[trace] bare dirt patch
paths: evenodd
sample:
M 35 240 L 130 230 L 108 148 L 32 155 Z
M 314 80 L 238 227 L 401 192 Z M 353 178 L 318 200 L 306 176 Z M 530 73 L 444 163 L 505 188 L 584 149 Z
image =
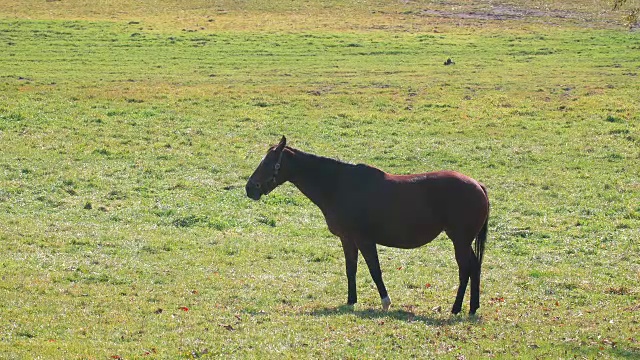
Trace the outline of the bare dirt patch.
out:
M 522 20 L 535 17 L 544 17 L 566 19 L 579 19 L 585 17 L 575 12 L 554 10 L 548 11 L 516 8 L 505 6 L 495 6 L 489 9 L 481 10 L 460 11 L 434 10 L 427 9 L 422 11 L 422 14 L 426 16 L 433 16 L 449 18 L 488 20 Z
M 447 19 L 471 20 L 486 21 L 524 21 L 533 22 L 576 23 L 600 25 L 611 25 L 619 22 L 617 17 L 613 14 L 605 9 L 589 9 L 589 11 L 584 11 L 574 8 L 528 7 L 524 5 L 492 4 L 483 4 L 474 6 L 452 6 L 449 8 L 437 8 L 423 9 L 413 12 L 413 15 Z

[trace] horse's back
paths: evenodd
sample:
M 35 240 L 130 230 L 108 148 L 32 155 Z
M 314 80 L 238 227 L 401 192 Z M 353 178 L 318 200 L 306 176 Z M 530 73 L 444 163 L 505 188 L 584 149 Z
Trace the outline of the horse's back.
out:
M 381 221 L 386 221 L 386 228 L 404 236 L 404 240 L 394 239 L 387 240 L 393 242 L 402 241 L 395 246 L 406 247 L 415 247 L 423 245 L 429 242 L 444 230 L 449 232 L 453 230 L 467 234 L 477 234 L 485 220 L 488 209 L 488 201 L 482 184 L 463 174 L 451 171 L 441 171 L 419 174 L 398 176 L 389 174 L 385 176 L 386 183 L 381 194 L 378 205 L 386 207 L 382 217 L 374 217 Z M 379 231 L 386 237 L 393 236 L 386 231 Z M 377 242 L 385 245 L 386 239 L 381 239 Z
M 423 191 L 429 194 L 428 199 L 439 216 L 447 233 L 459 232 L 464 236 L 475 236 L 485 222 L 489 209 L 489 203 L 485 186 L 474 179 L 463 174 L 453 171 L 439 171 L 411 176 L 407 176 L 401 180 L 418 183 Z
M 458 226 L 475 228 L 478 221 L 473 219 L 475 212 L 482 211 L 484 195 L 481 184 L 471 178 L 453 171 L 445 171 L 408 175 L 391 175 L 373 167 L 359 164 L 354 166 L 345 177 L 342 188 L 337 195 L 335 205 L 325 216 L 331 231 L 337 235 L 353 233 L 372 238 L 378 244 L 395 247 L 412 248 L 421 246 L 431 241 L 444 230 Z

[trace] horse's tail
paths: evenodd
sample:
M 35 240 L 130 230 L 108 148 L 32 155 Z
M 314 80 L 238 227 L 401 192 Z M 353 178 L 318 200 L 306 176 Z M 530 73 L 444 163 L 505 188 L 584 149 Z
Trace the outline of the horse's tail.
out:
M 479 267 L 481 267 L 487 238 L 488 223 L 489 217 L 489 203 L 487 190 L 485 186 L 481 185 L 482 189 L 487 197 L 487 206 L 488 204 L 487 212 L 487 216 L 485 221 L 481 229 L 476 238 L 475 243 L 475 251 L 478 262 Z

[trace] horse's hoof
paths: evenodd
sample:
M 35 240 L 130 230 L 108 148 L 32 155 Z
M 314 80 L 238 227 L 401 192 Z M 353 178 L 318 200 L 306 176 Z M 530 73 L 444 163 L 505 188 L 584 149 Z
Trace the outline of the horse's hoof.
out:
M 455 315 L 459 314 L 461 311 L 461 307 L 456 307 L 454 306 L 451 311 L 452 314 Z
M 388 311 L 389 308 L 391 304 L 391 301 L 389 297 L 387 296 L 381 300 L 382 302 L 382 306 L 384 311 Z

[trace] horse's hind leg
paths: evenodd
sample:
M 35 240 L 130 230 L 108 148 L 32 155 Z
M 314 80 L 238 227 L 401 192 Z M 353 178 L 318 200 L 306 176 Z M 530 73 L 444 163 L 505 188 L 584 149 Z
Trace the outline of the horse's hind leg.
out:
M 454 240 L 455 255 L 459 270 L 459 286 L 454 304 L 451 312 L 454 314 L 460 313 L 469 279 L 471 280 L 470 293 L 470 309 L 469 313 L 473 315 L 479 307 L 480 272 L 480 268 L 477 258 L 470 245 L 458 245 Z
M 461 310 L 464 297 L 470 276 L 471 272 L 471 258 L 472 250 L 470 246 L 465 246 L 457 245 L 454 240 L 455 256 L 459 271 L 459 285 L 456 297 L 451 312 L 454 314 L 458 314 Z
M 477 256 L 471 250 L 470 263 L 471 270 L 470 277 L 471 281 L 470 294 L 470 314 L 473 315 L 480 306 L 479 300 L 480 296 L 480 265 L 478 261 Z

